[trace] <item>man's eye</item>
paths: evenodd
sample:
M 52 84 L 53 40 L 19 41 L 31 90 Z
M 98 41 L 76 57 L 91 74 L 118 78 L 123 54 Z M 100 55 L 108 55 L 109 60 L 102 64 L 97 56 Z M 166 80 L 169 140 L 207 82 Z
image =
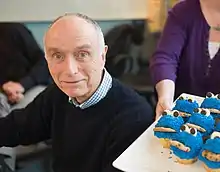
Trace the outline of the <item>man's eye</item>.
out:
M 85 58 L 89 56 L 89 53 L 87 52 L 80 52 L 78 56 L 80 58 Z
M 52 56 L 53 59 L 55 60 L 59 60 L 63 59 L 63 56 L 62 55 L 58 53 L 54 53 Z

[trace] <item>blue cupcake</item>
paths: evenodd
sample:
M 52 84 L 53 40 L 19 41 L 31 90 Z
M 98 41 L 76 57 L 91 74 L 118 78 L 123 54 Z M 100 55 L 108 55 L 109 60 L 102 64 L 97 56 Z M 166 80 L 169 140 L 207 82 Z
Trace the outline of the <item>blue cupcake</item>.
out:
M 180 128 L 184 123 L 184 122 L 181 116 L 180 116 L 178 111 L 171 111 L 165 110 L 162 115 L 161 117 L 155 126 L 154 130 L 154 134 L 160 141 L 164 148 L 170 148 L 170 141 L 171 139 L 175 139 L 177 134 L 180 130 Z
M 220 170 L 220 136 L 220 132 L 214 131 L 211 136 L 211 138 L 207 140 L 200 152 L 199 156 L 199 160 L 203 162 L 205 169 L 210 172 L 219 172 Z
M 214 118 L 210 115 L 210 111 L 208 109 L 196 108 L 198 109 L 194 109 L 194 111 L 192 115 L 186 123 L 187 126 L 195 128 L 201 133 L 204 138 L 208 136 L 213 132 L 214 128 L 215 122 Z
M 191 128 L 186 125 L 183 125 L 181 128 L 181 132 L 179 132 L 178 137 L 174 140 L 171 141 L 171 147 L 170 147 L 173 152 L 174 155 L 177 156 L 177 162 L 181 163 L 182 164 L 191 164 L 197 161 L 198 157 L 199 154 L 203 144 L 202 134 L 199 132 L 198 133 L 196 128 Z
M 215 127 L 215 131 L 220 132 L 220 122 L 218 122 Z
M 193 112 L 194 109 L 199 108 L 199 103 L 198 105 L 197 101 L 194 100 L 194 101 L 191 99 L 184 99 L 183 97 L 179 97 L 179 99 L 177 99 L 174 107 L 173 110 L 178 110 L 180 112 L 180 116 L 182 116 L 185 122 L 187 121 Z
M 220 117 L 220 94 L 214 95 L 213 93 L 209 92 L 206 95 L 206 97 L 203 101 L 201 105 L 201 108 L 205 108 L 210 110 L 211 114 L 214 118 L 215 119 L 219 119 Z

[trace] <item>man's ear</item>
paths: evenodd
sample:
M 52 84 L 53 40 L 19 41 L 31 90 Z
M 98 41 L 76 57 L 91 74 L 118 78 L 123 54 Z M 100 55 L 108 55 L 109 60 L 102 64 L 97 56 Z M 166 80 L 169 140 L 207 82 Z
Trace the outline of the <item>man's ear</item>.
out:
M 106 59 L 106 55 L 108 50 L 108 46 L 106 45 L 105 44 L 104 51 L 102 54 L 102 59 L 105 63 Z

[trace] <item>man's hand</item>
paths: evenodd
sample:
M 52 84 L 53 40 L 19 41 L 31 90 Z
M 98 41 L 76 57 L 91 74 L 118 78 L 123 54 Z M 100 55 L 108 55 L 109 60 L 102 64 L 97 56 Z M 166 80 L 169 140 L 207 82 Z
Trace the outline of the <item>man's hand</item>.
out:
M 164 98 L 160 98 L 158 101 L 156 108 L 156 121 L 158 119 L 165 109 L 166 110 L 171 110 L 172 108 L 172 100 L 170 99 Z
M 24 87 L 20 84 L 21 83 L 15 82 L 10 81 L 8 82 L 2 85 L 4 86 L 2 87 L 4 92 L 5 92 L 7 96 L 9 101 L 12 103 L 17 103 L 23 99 L 24 95 L 23 96 L 24 91 Z

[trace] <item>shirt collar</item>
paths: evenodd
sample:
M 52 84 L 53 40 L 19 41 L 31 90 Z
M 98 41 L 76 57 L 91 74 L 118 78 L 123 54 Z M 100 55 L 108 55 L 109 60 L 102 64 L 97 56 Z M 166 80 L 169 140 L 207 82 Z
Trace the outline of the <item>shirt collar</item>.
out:
M 85 109 L 96 104 L 106 96 L 109 90 L 112 86 L 112 78 L 111 76 L 105 68 L 104 71 L 104 75 L 102 80 L 101 83 L 98 88 L 89 99 L 84 102 L 80 104 L 75 100 L 70 98 L 69 96 L 69 102 L 77 107 L 80 107 L 81 109 Z

